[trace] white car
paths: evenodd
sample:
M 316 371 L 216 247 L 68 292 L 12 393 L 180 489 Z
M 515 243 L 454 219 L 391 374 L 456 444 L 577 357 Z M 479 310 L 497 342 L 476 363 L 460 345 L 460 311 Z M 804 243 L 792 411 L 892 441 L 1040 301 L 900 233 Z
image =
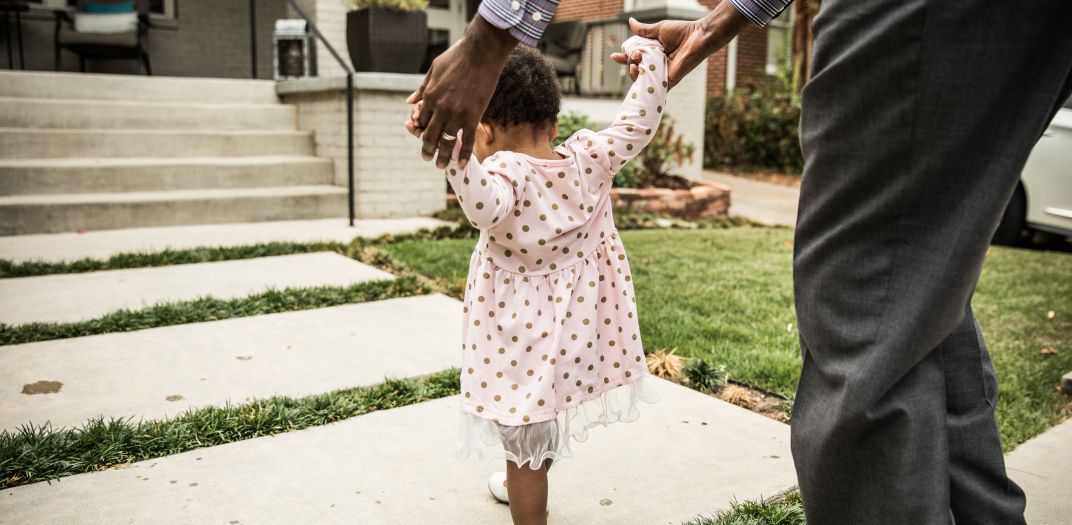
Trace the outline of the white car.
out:
M 1021 176 L 1021 180 L 1007 208 L 993 241 L 999 244 L 1017 244 L 1040 233 L 1072 238 L 1072 98 L 1066 101 L 1035 146 L 1026 163 Z

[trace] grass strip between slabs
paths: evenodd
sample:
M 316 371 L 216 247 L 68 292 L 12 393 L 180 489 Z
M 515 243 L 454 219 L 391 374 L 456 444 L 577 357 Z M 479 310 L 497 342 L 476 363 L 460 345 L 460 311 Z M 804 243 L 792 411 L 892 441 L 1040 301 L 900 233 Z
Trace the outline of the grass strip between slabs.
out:
M 354 254 L 368 247 L 410 241 L 476 238 L 480 232 L 469 224 L 458 207 L 450 207 L 435 216 L 440 219 L 454 224 L 402 234 L 387 234 L 374 238 L 355 238 L 351 243 L 329 242 L 269 242 L 243 246 L 221 247 L 208 246 L 185 249 L 166 249 L 155 252 L 132 252 L 116 254 L 106 259 L 85 258 L 72 261 L 50 262 L 32 260 L 22 262 L 0 259 L 0 279 L 29 277 L 175 265 L 226 261 L 329 251 L 356 258 Z M 657 229 L 723 229 L 737 227 L 762 227 L 741 218 L 718 217 L 689 221 L 650 214 L 619 210 L 615 212 L 618 230 Z
M 6 488 L 104 469 L 115 466 L 233 442 L 318 426 L 381 410 L 395 408 L 457 394 L 460 390 L 458 369 L 450 369 L 415 379 L 388 379 L 380 385 L 339 390 L 328 393 L 297 398 L 277 396 L 239 404 L 191 409 L 169 419 L 141 421 L 120 418 L 91 420 L 79 428 L 54 429 L 47 425 L 42 427 L 24 426 L 13 432 L 0 431 L 0 488 Z
M 435 291 L 424 278 L 414 275 L 402 275 L 393 280 L 371 281 L 344 287 L 318 287 L 271 290 L 245 297 L 232 299 L 201 298 L 193 300 L 159 304 L 138 310 L 119 310 L 95 319 L 69 323 L 50 323 L 36 322 L 12 326 L 0 324 L 0 346 L 119 332 L 125 332 L 158 327 L 319 308 L 427 294 Z

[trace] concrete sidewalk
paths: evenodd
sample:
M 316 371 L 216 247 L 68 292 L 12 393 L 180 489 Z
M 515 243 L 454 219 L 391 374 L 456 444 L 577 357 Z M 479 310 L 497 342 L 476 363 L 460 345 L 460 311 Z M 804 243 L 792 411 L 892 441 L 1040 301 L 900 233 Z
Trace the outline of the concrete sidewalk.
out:
M 194 299 L 207 296 L 222 299 L 241 297 L 271 289 L 325 286 L 346 286 L 368 281 L 394 279 L 392 275 L 334 252 L 322 252 L 238 260 L 133 269 L 6 279 L 0 279 L 0 322 L 14 325 L 32 322 L 70 322 L 95 318 L 120 309 L 139 309 L 159 303 Z
M 1027 496 L 1026 522 L 1032 525 L 1066 525 L 1072 522 L 1072 419 L 1069 419 L 1038 436 L 1022 444 L 1006 456 L 1006 467 L 1010 477 L 1023 488 Z
M 205 246 L 217 247 L 240 246 L 277 241 L 298 242 L 332 241 L 349 242 L 356 237 L 377 237 L 384 234 L 410 233 L 422 228 L 432 228 L 450 224 L 433 218 L 416 217 L 393 219 L 363 219 L 355 221 L 355 227 L 349 227 L 346 218 L 228 224 L 196 225 L 96 231 L 84 233 L 69 233 L 5 236 L 0 236 L 0 259 L 22 262 L 33 260 L 51 262 L 89 258 L 104 259 L 119 253 L 160 251 L 166 249 L 186 249 Z
M 731 202 L 730 215 L 743 217 L 753 221 L 769 225 L 795 226 L 799 193 L 799 189 L 742 177 L 735 176 L 706 169 L 703 173 L 703 178 L 724 184 L 731 188 Z
M 508 507 L 494 502 L 486 489 L 487 475 L 503 466 L 456 460 L 451 452 L 459 417 L 457 396 L 361 416 L 336 424 L 198 450 L 119 468 L 1 491 L 0 512 L 11 523 L 61 524 L 104 523 L 256 523 L 465 524 L 469 525 L 510 523 Z M 796 483 L 789 448 L 788 426 L 678 385 L 652 378 L 663 399 L 657 405 L 642 405 L 640 420 L 593 429 L 587 442 L 574 444 L 575 457 L 561 461 L 551 470 L 550 522 L 557 524 L 640 524 L 677 523 L 727 507 L 733 499 L 753 499 L 774 495 Z
M 11 431 L 26 423 L 51 423 L 53 427 L 78 426 L 96 416 L 158 419 L 174 415 L 186 409 L 210 405 L 217 406 L 276 395 L 299 396 L 318 394 L 338 389 L 382 383 L 385 377 L 415 377 L 457 366 L 460 341 L 461 302 L 441 295 L 431 295 L 136 331 L 9 346 L 0 350 L 0 428 Z M 56 381 L 57 392 L 28 395 L 24 389 L 41 381 Z M 414 330 L 412 319 L 420 319 L 420 330 Z

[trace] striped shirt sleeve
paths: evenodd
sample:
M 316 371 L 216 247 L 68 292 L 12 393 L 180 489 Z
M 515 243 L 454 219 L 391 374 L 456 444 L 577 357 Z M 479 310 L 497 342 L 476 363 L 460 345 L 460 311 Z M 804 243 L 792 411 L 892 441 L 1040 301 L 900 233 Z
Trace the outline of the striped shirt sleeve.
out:
M 558 7 L 559 0 L 483 0 L 480 5 L 478 12 L 481 17 L 494 26 L 509 31 L 520 43 L 530 46 L 535 47 Z
M 776 17 L 790 4 L 792 0 L 729 0 L 741 13 L 744 16 L 758 27 L 763 27 L 771 20 Z

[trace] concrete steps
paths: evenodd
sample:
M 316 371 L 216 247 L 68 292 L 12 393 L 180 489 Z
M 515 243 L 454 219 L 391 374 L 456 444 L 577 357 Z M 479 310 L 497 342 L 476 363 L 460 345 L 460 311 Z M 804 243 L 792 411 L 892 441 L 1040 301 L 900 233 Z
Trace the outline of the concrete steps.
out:
M 274 82 L 265 80 L 227 79 L 91 74 L 15 71 L 1 71 L 0 76 L 0 97 L 80 99 L 131 101 L 271 104 L 278 103 Z
M 272 81 L 18 72 L 0 72 L 0 235 L 22 235 L 92 230 L 333 218 L 347 215 L 346 189 L 335 186 L 335 165 L 331 160 L 317 158 L 312 132 L 298 130 L 296 108 L 280 103 Z
M 47 128 L 148 129 L 166 128 L 193 129 L 294 129 L 296 116 L 294 107 L 279 104 L 189 103 L 126 101 L 0 97 L 0 127 Z
M 345 286 L 370 281 L 394 279 L 392 275 L 339 254 L 324 252 L 194 264 L 7 279 L 0 279 L 0 323 L 14 325 L 35 322 L 72 322 L 94 318 L 122 309 L 138 309 L 161 303 L 196 299 L 209 296 L 220 299 L 242 297 L 272 289 L 297 288 L 324 286 Z
M 303 185 L 329 185 L 333 183 L 334 167 L 330 160 L 311 156 L 287 155 L 265 155 L 261 156 L 215 157 L 150 157 L 7 159 L 0 160 L 0 196 L 62 194 L 101 192 L 137 192 L 217 188 L 248 188 Z
M 0 235 L 117 229 L 137 224 L 142 227 L 325 218 L 338 217 L 346 208 L 347 189 L 338 186 L 320 185 L 316 186 L 286 186 L 259 188 L 212 189 L 143 192 L 0 196 Z
M 177 130 L 153 129 L 70 129 L 0 128 L 0 159 L 30 158 L 115 157 L 184 157 L 270 155 L 315 155 L 313 139 L 311 132 L 292 130 Z

